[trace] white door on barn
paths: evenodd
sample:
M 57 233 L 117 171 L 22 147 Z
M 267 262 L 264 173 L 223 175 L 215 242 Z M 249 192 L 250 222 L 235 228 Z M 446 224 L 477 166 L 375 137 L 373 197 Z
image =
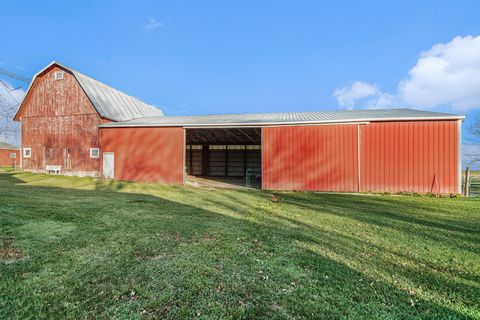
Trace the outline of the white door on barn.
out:
M 114 179 L 114 153 L 112 152 L 104 152 L 103 155 L 103 176 L 106 178 L 110 179 Z

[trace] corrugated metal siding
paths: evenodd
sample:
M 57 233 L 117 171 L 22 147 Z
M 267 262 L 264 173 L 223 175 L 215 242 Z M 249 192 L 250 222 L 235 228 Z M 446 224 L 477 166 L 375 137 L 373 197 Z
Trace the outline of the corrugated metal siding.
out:
M 262 183 L 264 189 L 281 190 L 313 190 L 347 192 L 358 191 L 357 135 L 358 131 L 357 125 L 331 125 L 327 126 L 299 126 L 262 128 L 262 158 L 263 172 Z
M 0 167 L 3 166 L 19 166 L 20 164 L 20 154 L 19 150 L 8 150 L 0 149 Z M 16 158 L 10 158 L 11 153 L 16 153 Z
M 187 174 L 194 175 L 202 175 L 203 171 L 202 167 L 203 161 L 203 149 L 200 149 L 204 146 L 200 146 L 196 145 L 195 147 L 197 147 L 190 150 L 189 145 L 186 151 L 186 170 Z
M 419 122 L 394 122 L 372 123 L 361 126 L 361 191 L 388 192 L 451 193 L 458 193 L 458 126 L 457 121 L 421 121 Z
M 145 182 L 156 182 L 172 184 L 183 184 L 185 145 L 185 134 L 183 128 L 175 127 L 170 128 L 100 128 L 101 152 L 114 152 L 114 171 L 115 179 Z
M 22 147 L 32 147 L 32 157 L 23 159 L 22 168 L 26 170 L 44 170 L 46 165 L 61 165 L 64 172 L 72 172 L 94 174 L 99 172 L 100 159 L 89 158 L 89 149 L 99 147 L 98 128 L 102 121 L 95 109 L 72 74 L 65 72 L 63 80 L 54 80 L 54 72 L 61 69 L 55 67 L 48 72 L 38 77 L 33 84 L 28 95 L 23 103 L 18 116 L 21 120 L 22 132 Z
M 219 149 L 210 149 L 208 153 L 208 171 L 207 171 L 209 176 L 217 177 L 226 176 L 227 168 L 227 162 L 226 149 L 223 150 Z
M 256 148 L 250 148 L 250 146 L 244 145 L 229 145 L 224 149 L 209 149 L 209 145 L 204 146 L 207 152 L 204 153 L 203 146 L 196 145 L 197 148 L 190 151 L 189 146 L 187 146 L 186 153 L 186 172 L 191 175 L 201 175 L 223 177 L 244 177 L 247 169 L 256 169 L 260 170 L 261 166 L 261 150 Z

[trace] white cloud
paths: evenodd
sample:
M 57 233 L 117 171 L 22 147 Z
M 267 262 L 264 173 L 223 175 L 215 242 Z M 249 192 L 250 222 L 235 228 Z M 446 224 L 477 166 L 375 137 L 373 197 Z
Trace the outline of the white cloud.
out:
M 153 31 L 159 27 L 165 26 L 164 25 L 164 23 L 158 21 L 154 18 L 150 17 L 148 19 L 148 23 L 142 26 L 143 29 L 148 32 Z
M 397 96 L 389 93 L 382 92 L 377 95 L 377 97 L 370 99 L 366 102 L 366 107 L 369 109 L 381 109 L 398 107 L 402 106 L 402 102 L 400 102 Z
M 389 93 L 379 92 L 364 104 L 368 107 L 373 108 L 401 106 L 410 106 L 420 108 L 432 108 L 446 106 L 456 110 L 463 111 L 480 108 L 480 37 L 465 36 L 456 38 L 445 44 L 441 43 L 435 45 L 430 49 L 421 53 L 416 65 L 409 72 L 409 76 L 400 82 L 396 93 Z M 366 96 L 361 96 L 349 101 L 349 105 L 345 105 L 344 100 L 340 100 L 336 90 L 334 94 L 339 106 L 352 106 Z M 377 88 L 375 85 L 364 83 L 364 85 Z
M 417 63 L 409 72 L 410 77 L 399 84 L 399 93 L 403 100 L 413 105 L 421 105 L 427 107 L 435 107 L 440 105 L 449 104 L 454 108 L 460 110 L 466 110 L 480 107 L 480 36 L 476 37 L 469 36 L 465 37 L 458 37 L 446 44 L 439 44 L 435 45 L 429 50 L 422 53 L 420 58 Z
M 333 97 L 335 97 L 339 106 L 346 107 L 350 109 L 354 106 L 357 100 L 380 95 L 380 90 L 374 85 L 359 81 L 357 81 L 352 84 L 336 90 L 333 94 Z

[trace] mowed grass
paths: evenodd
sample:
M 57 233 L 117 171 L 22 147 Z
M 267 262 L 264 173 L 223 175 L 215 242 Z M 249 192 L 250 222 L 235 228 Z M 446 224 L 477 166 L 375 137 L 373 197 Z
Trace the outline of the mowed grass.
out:
M 0 237 L 12 242 L 3 246 L 21 251 L 21 256 L 0 259 L 0 319 L 88 318 L 153 319 L 163 318 L 240 319 L 445 319 L 480 318 L 480 199 L 366 195 L 298 193 L 275 193 L 241 190 L 206 190 L 183 187 L 130 183 L 24 173 L 2 172 L 0 176 Z

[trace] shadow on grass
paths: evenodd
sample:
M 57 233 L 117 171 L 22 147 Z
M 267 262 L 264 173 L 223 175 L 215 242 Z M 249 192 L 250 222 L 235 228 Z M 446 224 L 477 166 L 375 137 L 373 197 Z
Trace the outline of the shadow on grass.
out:
M 409 201 L 408 204 L 392 197 L 387 200 L 383 197 L 373 196 L 357 196 L 354 201 L 350 201 L 350 196 L 329 194 L 315 195 L 320 197 L 320 207 L 312 203 L 312 199 L 297 193 L 284 198 L 286 203 L 302 207 L 309 210 L 323 209 L 329 213 L 380 227 L 386 227 L 405 232 L 421 233 L 424 237 L 439 241 L 448 242 L 452 239 L 458 239 L 472 245 L 463 246 L 461 249 L 469 250 L 476 254 L 480 254 L 478 243 L 480 232 L 480 225 L 474 223 L 463 216 L 458 220 L 452 215 L 451 208 L 442 207 L 440 200 L 434 209 L 436 213 L 441 213 L 451 216 L 450 220 L 437 215 L 431 215 L 433 207 L 424 205 L 418 201 Z M 432 199 L 424 197 L 428 202 Z M 425 212 L 431 216 L 425 217 Z M 477 212 L 480 216 L 480 207 Z
M 189 318 L 201 315 L 225 318 L 287 318 L 291 317 L 352 318 L 469 318 L 466 314 L 454 310 L 451 305 L 466 310 L 478 303 L 478 288 L 441 277 L 429 272 L 418 274 L 417 270 L 387 261 L 377 268 L 394 269 L 398 276 L 408 277 L 413 284 L 431 286 L 425 290 L 432 292 L 429 299 L 423 299 L 385 281 L 361 272 L 327 255 L 332 253 L 343 258 L 357 259 L 358 253 L 364 251 L 366 244 L 357 238 L 332 231 L 326 231 L 287 217 L 275 215 L 254 219 L 259 201 L 268 201 L 263 193 L 242 191 L 194 193 L 179 187 L 179 199 L 169 199 L 160 192 L 155 195 L 125 192 L 131 183 L 95 181 L 95 191 L 29 185 L 12 174 L 0 174 L 0 232 L 16 238 L 30 257 L 19 264 L 0 265 L 0 304 L 3 317 L 46 317 L 137 316 L 141 314 L 154 317 Z M 402 223 L 417 223 L 443 230 L 450 230 L 448 222 L 435 222 L 393 213 L 394 204 L 371 197 L 352 202 L 341 196 L 321 195 L 319 199 L 331 208 L 328 212 L 382 227 L 403 228 Z M 37 235 L 34 222 L 49 220 L 76 225 L 74 232 L 53 238 Z M 283 203 L 317 211 L 310 198 L 295 194 L 282 197 Z M 454 230 L 470 234 L 474 229 L 453 224 Z M 17 231 L 28 222 L 33 230 Z M 199 206 L 196 197 L 206 197 Z M 207 210 L 203 203 L 212 204 Z M 387 250 L 377 246 L 376 251 Z

